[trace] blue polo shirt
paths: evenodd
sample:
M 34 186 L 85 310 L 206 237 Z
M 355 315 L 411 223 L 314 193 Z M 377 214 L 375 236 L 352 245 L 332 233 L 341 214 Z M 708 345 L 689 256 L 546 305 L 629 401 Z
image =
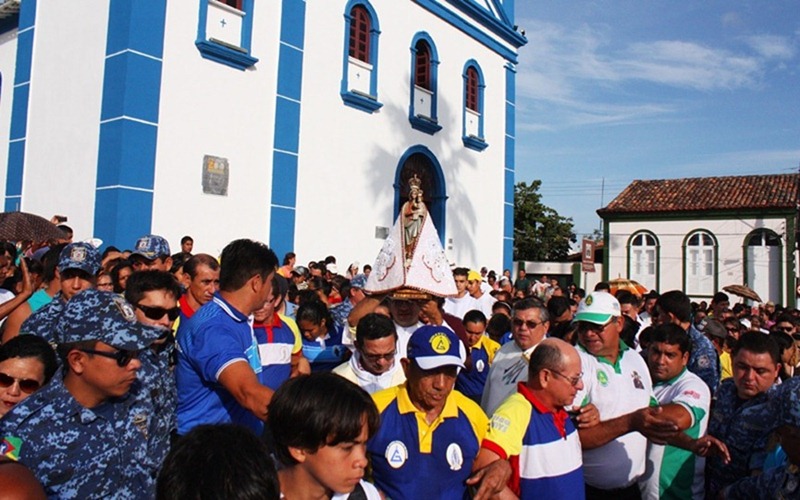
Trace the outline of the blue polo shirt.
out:
M 202 307 L 189 319 L 181 324 L 177 337 L 178 359 L 175 371 L 178 395 L 177 416 L 179 434 L 184 435 L 197 425 L 206 424 L 234 423 L 246 426 L 260 435 L 264 424 L 248 410 L 241 406 L 235 399 L 218 381 L 220 374 L 231 364 L 242 361 L 246 361 L 258 376 L 262 370 L 257 343 L 249 318 L 225 301 L 220 295 L 216 294 L 213 299 Z
M 483 336 L 478 341 L 470 350 L 470 355 L 472 362 L 469 369 L 462 369 L 459 373 L 456 382 L 455 388 L 464 395 L 476 401 L 480 401 L 488 377 L 489 369 L 493 361 L 495 354 L 500 347 L 499 344 L 487 336 Z
M 329 329 L 325 337 L 312 340 L 302 337 L 302 348 L 304 356 L 308 359 L 312 372 L 317 372 L 330 371 L 346 360 L 349 354 L 349 350 L 342 344 L 342 327 L 334 323 Z
M 367 447 L 376 486 L 393 500 L 431 498 L 452 499 L 469 498 L 465 481 L 469 477 L 482 440 L 488 427 L 488 419 L 477 404 L 454 389 L 450 394 L 441 413 L 431 425 L 427 423 L 425 413 L 414 406 L 409 397 L 406 384 L 375 392 L 373 398 L 381 414 L 381 426 L 378 432 L 368 443 Z

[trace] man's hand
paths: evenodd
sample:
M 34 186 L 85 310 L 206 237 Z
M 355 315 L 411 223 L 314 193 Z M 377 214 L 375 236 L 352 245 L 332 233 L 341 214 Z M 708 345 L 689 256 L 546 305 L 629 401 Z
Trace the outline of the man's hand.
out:
M 576 420 L 578 429 L 583 429 L 592 427 L 600 423 L 600 418 L 599 411 L 595 405 L 590 403 L 582 407 L 573 407 L 572 412 L 577 414 Z
M 694 441 L 691 451 L 697 455 L 704 457 L 712 456 L 716 455 L 722 458 L 724 464 L 729 464 L 731 459 L 729 451 L 724 442 L 710 435 L 706 435 Z
M 661 414 L 663 410 L 661 407 L 649 407 L 640 409 L 633 413 L 631 422 L 633 430 L 640 432 L 651 441 L 657 444 L 666 444 L 667 440 L 675 435 L 679 430 L 678 426 L 671 421 L 664 418 Z
M 480 485 L 473 499 L 480 500 L 488 499 L 504 490 L 512 472 L 510 464 L 505 460 L 497 460 L 476 471 L 466 482 L 467 485 Z

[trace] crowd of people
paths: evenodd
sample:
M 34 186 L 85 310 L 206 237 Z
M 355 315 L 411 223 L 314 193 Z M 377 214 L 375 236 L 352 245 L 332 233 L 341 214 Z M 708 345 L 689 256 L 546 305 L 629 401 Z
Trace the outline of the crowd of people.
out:
M 294 252 L 281 260 L 265 244 L 243 238 L 229 243 L 218 257 L 196 252 L 188 235 L 175 255 L 164 237 L 146 234 L 128 252 L 109 246 L 102 253 L 90 243 L 55 240 L 37 247 L 0 244 L 2 342 L 0 352 L 0 496 L 11 498 L 150 498 L 423 499 L 434 498 L 675 499 L 800 498 L 800 354 L 800 312 L 769 303 L 758 306 L 732 305 L 726 294 L 718 292 L 709 303 L 693 302 L 682 291 L 640 293 L 599 284 L 590 292 L 547 278 L 461 267 L 451 269 L 455 293 L 445 297 L 429 290 L 375 291 L 371 265 L 350 264 L 342 274 L 334 256 L 300 265 Z

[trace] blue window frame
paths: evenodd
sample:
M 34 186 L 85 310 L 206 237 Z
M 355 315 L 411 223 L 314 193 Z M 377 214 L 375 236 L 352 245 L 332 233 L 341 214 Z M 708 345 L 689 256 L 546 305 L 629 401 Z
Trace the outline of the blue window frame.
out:
M 254 66 L 259 61 L 251 53 L 251 46 L 254 0 L 200 0 L 200 7 L 198 27 L 198 35 L 195 44 L 203 57 L 241 70 Z
M 483 151 L 488 145 L 484 138 L 484 103 L 485 83 L 483 74 L 477 62 L 471 58 L 464 66 L 462 75 L 464 83 L 463 88 L 462 135 L 463 144 L 469 148 L 478 151 Z
M 344 14 L 345 21 L 342 80 L 341 85 L 341 96 L 344 103 L 349 106 L 371 113 L 382 107 L 382 103 L 378 101 L 378 44 L 380 32 L 377 14 L 371 4 L 366 0 L 350 0 L 346 6 Z
M 438 94 L 438 69 L 439 61 L 435 44 L 430 36 L 424 32 L 415 34 L 410 48 L 411 52 L 411 65 L 409 121 L 413 128 L 432 135 L 443 128 L 438 122 L 437 114 Z

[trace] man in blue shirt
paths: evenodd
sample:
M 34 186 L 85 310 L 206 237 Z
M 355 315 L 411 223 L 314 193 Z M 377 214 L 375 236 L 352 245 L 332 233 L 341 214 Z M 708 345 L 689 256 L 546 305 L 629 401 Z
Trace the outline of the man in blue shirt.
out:
M 177 336 L 179 353 L 176 374 L 178 394 L 178 433 L 182 435 L 201 424 L 235 423 L 243 425 L 261 434 L 273 391 L 259 382 L 258 375 L 262 370 L 257 341 L 253 331 L 251 315 L 269 299 L 272 293 L 272 278 L 278 263 L 276 255 L 265 244 L 245 239 L 230 242 L 223 250 L 221 258 L 220 291 L 188 320 L 181 323 Z

